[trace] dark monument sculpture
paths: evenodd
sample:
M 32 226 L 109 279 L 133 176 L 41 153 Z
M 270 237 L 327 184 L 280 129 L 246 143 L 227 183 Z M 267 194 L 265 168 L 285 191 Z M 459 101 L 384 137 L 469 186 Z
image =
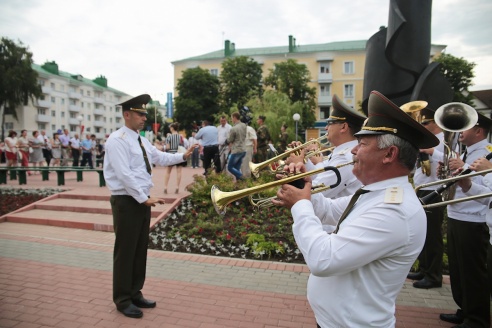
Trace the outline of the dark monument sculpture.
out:
M 428 102 L 428 107 L 435 110 L 442 105 L 451 101 L 453 97 L 453 92 L 450 85 L 438 69 L 439 63 L 429 63 L 431 44 L 431 20 L 432 0 L 390 0 L 388 27 L 382 28 L 368 40 L 366 47 L 366 59 L 364 76 L 363 99 L 362 108 L 367 115 L 367 103 L 371 90 L 377 90 L 383 94 L 399 106 L 414 100 L 423 100 Z

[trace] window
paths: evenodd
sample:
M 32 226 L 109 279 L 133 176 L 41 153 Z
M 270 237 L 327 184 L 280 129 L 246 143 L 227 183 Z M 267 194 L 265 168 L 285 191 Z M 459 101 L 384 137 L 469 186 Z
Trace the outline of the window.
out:
M 218 76 L 218 69 L 210 69 L 210 74 L 214 76 Z
M 56 111 L 52 110 L 51 112 L 51 116 L 54 117 L 56 117 Z
M 327 119 L 329 116 L 330 111 L 330 107 L 320 107 L 320 119 Z
M 91 94 L 89 90 L 87 90 L 87 95 L 89 98 Z
M 77 113 L 70 112 L 70 118 L 72 118 L 76 119 L 77 117 Z
M 50 83 L 51 88 L 54 90 L 56 89 L 55 86 L 55 84 L 54 83 Z
M 64 118 L 65 116 L 65 112 L 61 112 L 61 117 Z
M 330 73 L 331 71 L 331 64 L 327 62 L 325 63 L 320 63 L 320 73 Z
M 46 123 L 38 123 L 38 130 L 45 130 L 46 128 Z
M 45 81 L 43 80 L 38 80 L 38 84 L 41 86 L 44 86 L 45 85 Z
M 88 108 L 91 108 L 91 103 L 87 103 Z
M 81 88 L 80 93 L 83 97 L 84 92 Z
M 353 61 L 346 61 L 348 62 L 344 62 L 344 74 L 353 74 L 354 72 L 354 65 Z
M 84 102 L 81 102 L 81 108 L 84 108 Z
M 112 123 L 112 118 L 110 118 L 110 123 Z
M 51 101 L 52 103 L 56 103 L 56 98 L 55 97 L 51 97 Z
M 73 99 L 69 99 L 69 104 L 72 105 L 76 105 L 76 101 Z
M 95 131 L 96 133 L 100 133 L 101 128 L 99 127 L 95 127 Z
M 87 115 L 87 121 L 90 121 L 91 119 L 91 115 Z
M 56 125 L 54 124 L 51 125 L 51 130 L 54 131 L 56 131 Z
M 74 87 L 69 87 L 69 91 L 75 93 L 76 92 L 76 88 Z
M 61 104 L 64 105 L 65 103 L 65 99 L 63 98 L 61 98 Z
M 12 122 L 6 122 L 5 125 L 5 129 L 8 130 L 13 130 L 14 128 L 14 123 Z
M 70 125 L 70 129 L 69 127 L 70 132 L 77 132 L 77 125 Z
M 320 96 L 330 96 L 331 93 L 330 90 L 331 89 L 329 84 L 320 84 Z
M 115 122 L 118 123 L 120 123 L 121 119 L 119 118 L 115 118 Z
M 65 125 L 63 125 L 65 124 L 61 125 L 61 130 L 64 130 L 65 129 Z
M 88 133 L 91 132 L 91 128 L 89 127 L 88 126 L 86 130 Z
M 39 115 L 45 115 L 46 114 L 46 110 L 41 108 L 38 108 L 37 111 Z
M 353 98 L 354 96 L 354 88 L 353 84 L 348 84 L 344 85 L 344 97 L 347 98 Z

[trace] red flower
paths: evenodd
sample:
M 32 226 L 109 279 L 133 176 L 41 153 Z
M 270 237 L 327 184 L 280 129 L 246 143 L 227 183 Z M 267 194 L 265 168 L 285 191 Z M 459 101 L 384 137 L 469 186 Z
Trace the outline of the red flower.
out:
M 230 234 L 228 233 L 226 237 L 227 240 L 231 240 L 231 238 L 232 238 Z

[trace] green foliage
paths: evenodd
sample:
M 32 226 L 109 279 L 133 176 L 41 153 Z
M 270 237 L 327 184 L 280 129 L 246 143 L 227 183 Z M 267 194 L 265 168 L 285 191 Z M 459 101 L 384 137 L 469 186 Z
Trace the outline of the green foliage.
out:
M 0 139 L 3 140 L 5 135 L 4 127 L 5 125 L 5 116 L 7 112 L 17 119 L 17 107 L 27 103 L 29 99 L 33 100 L 39 98 L 42 94 L 41 86 L 38 83 L 38 74 L 32 67 L 33 62 L 32 57 L 32 53 L 19 40 L 19 45 L 7 38 L 2 38 L 0 42 L 0 109 L 4 107 L 2 118 L 2 134 Z
M 454 92 L 453 102 L 461 102 L 473 106 L 473 96 L 470 94 L 468 89 L 473 85 L 472 80 L 475 75 L 473 70 L 476 65 L 475 63 L 466 61 L 464 58 L 455 57 L 449 54 L 442 54 L 441 56 L 437 57 L 435 61 L 440 63 L 439 69 L 451 85 Z
M 246 244 L 251 247 L 256 257 L 261 258 L 267 254 L 268 260 L 275 251 L 278 254 L 283 254 L 285 250 L 281 244 L 274 242 L 265 240 L 265 236 L 258 234 L 248 234 Z
M 313 126 L 316 119 L 314 114 L 314 110 L 316 107 L 316 89 L 309 86 L 311 78 L 310 73 L 306 66 L 307 65 L 297 63 L 297 61 L 293 59 L 289 59 L 285 62 L 277 63 L 274 64 L 274 69 L 270 69 L 270 74 L 265 78 L 264 83 L 267 86 L 286 94 L 293 103 L 299 102 L 303 105 L 304 109 L 301 113 L 301 126 L 305 128 Z
M 156 110 L 156 106 L 155 105 L 151 105 L 147 107 L 147 118 L 146 125 L 151 129 L 149 130 L 154 131 L 152 124 L 156 123 L 155 113 L 157 112 L 157 123 L 161 125 L 160 126 L 158 131 L 161 135 L 165 135 L 166 131 L 165 130 L 167 125 L 164 121 L 160 111 Z
M 256 97 L 250 100 L 247 105 L 250 109 L 256 118 L 260 115 L 266 116 L 265 124 L 267 125 L 274 145 L 278 144 L 280 133 L 280 126 L 285 123 L 288 127 L 286 132 L 289 134 L 289 141 L 295 140 L 295 122 L 293 119 L 293 115 L 298 112 L 303 117 L 302 113 L 305 109 L 301 102 L 292 103 L 286 94 L 272 90 L 267 90 L 262 97 L 263 98 Z M 302 122 L 302 117 L 299 123 L 300 125 Z M 298 129 L 301 130 L 301 126 L 299 125 Z
M 206 119 L 210 119 L 219 112 L 219 81 L 217 77 L 210 74 L 208 70 L 198 67 L 188 69 L 183 72 L 182 76 L 178 81 L 176 89 L 179 95 L 175 98 L 175 104 L 176 110 L 174 114 L 174 120 L 180 123 L 180 127 L 187 130 L 191 129 L 192 121 L 200 121 Z
M 260 83 L 262 78 L 262 69 L 260 64 L 253 59 L 245 56 L 227 58 L 222 64 L 222 70 L 220 75 L 222 104 L 223 108 L 227 110 L 234 106 L 238 109 L 245 105 L 250 98 L 254 96 L 260 96 L 262 88 Z

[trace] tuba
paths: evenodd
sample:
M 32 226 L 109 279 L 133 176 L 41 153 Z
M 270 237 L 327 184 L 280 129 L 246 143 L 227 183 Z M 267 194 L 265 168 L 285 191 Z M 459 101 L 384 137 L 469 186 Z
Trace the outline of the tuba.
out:
M 401 109 L 419 123 L 423 123 L 422 122 L 421 110 L 427 107 L 428 103 L 425 101 L 414 101 L 406 103 L 399 107 Z M 428 154 L 419 151 L 418 161 L 422 171 L 426 176 L 431 176 L 431 166 Z
M 457 145 L 457 133 L 467 130 L 475 126 L 478 121 L 478 115 L 475 109 L 467 104 L 456 102 L 451 102 L 443 105 L 437 109 L 434 115 L 435 123 L 444 131 L 444 154 L 443 163 L 438 172 L 438 178 L 442 180 L 450 178 L 452 175 L 449 166 L 449 161 L 450 159 L 459 157 L 459 154 L 454 151 Z M 453 199 L 456 191 L 456 185 L 454 184 L 441 193 L 444 201 Z

